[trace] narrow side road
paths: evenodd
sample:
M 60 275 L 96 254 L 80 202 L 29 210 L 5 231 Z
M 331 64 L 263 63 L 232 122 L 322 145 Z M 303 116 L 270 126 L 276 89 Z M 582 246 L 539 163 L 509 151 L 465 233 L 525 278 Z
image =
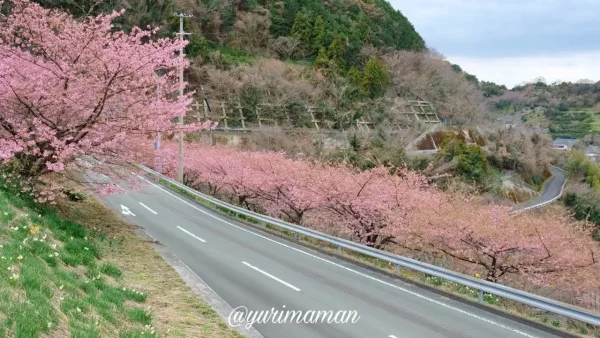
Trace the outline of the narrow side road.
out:
M 563 186 L 566 181 L 566 177 L 565 173 L 561 170 L 554 167 L 549 167 L 552 175 L 544 184 L 543 189 L 543 193 L 536 198 L 528 202 L 522 204 L 515 208 L 512 212 L 516 212 L 545 203 L 559 196 L 562 192 Z

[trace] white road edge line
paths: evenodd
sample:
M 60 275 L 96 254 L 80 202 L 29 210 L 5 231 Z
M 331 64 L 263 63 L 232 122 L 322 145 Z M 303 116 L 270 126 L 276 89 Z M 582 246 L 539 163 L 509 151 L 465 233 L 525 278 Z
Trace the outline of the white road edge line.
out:
M 388 338 L 397 338 L 397 337 L 393 335 L 389 335 Z
M 204 243 L 206 243 L 207 242 L 203 239 L 199 237 L 198 237 L 185 229 L 179 226 L 177 226 L 177 228 L 191 236 L 200 241 Z
M 157 212 L 156 212 L 141 202 L 139 202 L 139 204 L 154 214 L 157 215 Z
M 244 261 L 242 263 L 247 266 L 271 278 L 283 284 L 296 291 L 301 291 L 301 290 L 293 285 L 286 282 L 262 270 Z
M 309 256 L 348 271 L 396 289 L 405 292 L 414 296 L 441 306 L 458 312 L 471 317 L 508 330 L 530 338 L 537 338 L 529 334 L 482 317 L 430 298 L 388 282 L 376 278 L 331 261 L 290 246 L 274 240 L 224 220 L 209 213 L 186 201 L 157 185 L 151 182 L 139 175 L 137 176 L 155 187 L 208 216 L 241 230 L 282 246 Z

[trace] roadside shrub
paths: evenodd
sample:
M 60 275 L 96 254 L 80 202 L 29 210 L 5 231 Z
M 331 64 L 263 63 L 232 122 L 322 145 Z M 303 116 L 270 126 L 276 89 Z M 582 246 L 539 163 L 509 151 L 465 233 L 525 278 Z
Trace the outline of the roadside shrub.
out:
M 592 235 L 596 240 L 600 240 L 600 206 L 591 203 L 573 193 L 567 193 L 564 200 L 564 203 L 571 212 L 573 212 L 573 217 L 578 220 L 587 220 L 591 222 L 596 225 L 596 229 L 593 231 Z
M 482 182 L 486 177 L 489 171 L 489 165 L 487 161 L 486 157 L 482 150 L 479 146 L 474 145 L 472 146 L 468 146 L 465 152 L 459 156 L 459 160 L 457 169 L 459 174 L 466 178 L 467 180 L 471 180 L 477 182 Z

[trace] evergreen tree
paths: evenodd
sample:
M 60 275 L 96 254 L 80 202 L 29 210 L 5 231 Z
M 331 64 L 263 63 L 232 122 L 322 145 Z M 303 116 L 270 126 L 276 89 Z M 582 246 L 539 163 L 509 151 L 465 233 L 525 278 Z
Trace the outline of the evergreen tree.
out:
M 382 95 L 385 91 L 390 82 L 389 75 L 385 67 L 381 61 L 377 57 L 373 57 L 368 60 L 365 68 L 363 77 L 361 83 L 361 89 L 364 94 L 371 98 L 374 98 Z
M 330 61 L 326 50 L 325 47 L 321 47 L 319 50 L 317 57 L 314 63 L 314 68 L 321 69 L 325 69 L 329 68 Z
M 336 67 L 338 72 L 342 72 L 345 70 L 346 60 L 346 49 L 344 45 L 340 36 L 338 35 L 331 43 L 328 49 L 328 54 L 329 58 Z
M 351 83 L 358 87 L 361 83 L 362 74 L 361 73 L 356 67 L 351 67 L 347 75 L 347 77 L 350 83 Z
M 311 24 L 309 15 L 307 12 L 301 11 L 296 14 L 294 23 L 292 27 L 292 31 L 291 32 L 293 36 L 299 39 L 303 46 L 307 49 L 311 47 L 312 33 L 313 28 Z
M 299 9 L 299 4 L 295 1 L 286 2 L 283 12 L 276 4 L 272 3 L 270 7 L 271 23 L 270 30 L 274 37 L 287 36 L 291 35 L 291 31 L 294 23 L 296 15 Z
M 313 28 L 312 43 L 312 49 L 316 52 L 317 52 L 321 49 L 320 48 L 325 46 L 326 38 L 325 25 L 323 20 L 321 16 L 318 16 L 316 20 Z
M 353 23 L 352 28 L 352 34 L 354 39 L 362 43 L 365 43 L 369 41 L 371 37 L 371 34 L 369 25 L 366 15 L 362 14 L 358 16 L 358 20 Z

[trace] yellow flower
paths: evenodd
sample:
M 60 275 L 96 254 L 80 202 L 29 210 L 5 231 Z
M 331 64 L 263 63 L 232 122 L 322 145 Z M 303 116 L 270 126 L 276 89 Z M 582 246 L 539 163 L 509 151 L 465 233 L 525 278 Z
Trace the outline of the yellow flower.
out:
M 478 273 L 476 273 L 475 276 L 476 278 L 480 278 L 480 274 Z
M 40 228 L 39 226 L 34 226 L 34 228 L 32 229 L 30 229 L 30 233 L 34 234 L 38 232 Z

